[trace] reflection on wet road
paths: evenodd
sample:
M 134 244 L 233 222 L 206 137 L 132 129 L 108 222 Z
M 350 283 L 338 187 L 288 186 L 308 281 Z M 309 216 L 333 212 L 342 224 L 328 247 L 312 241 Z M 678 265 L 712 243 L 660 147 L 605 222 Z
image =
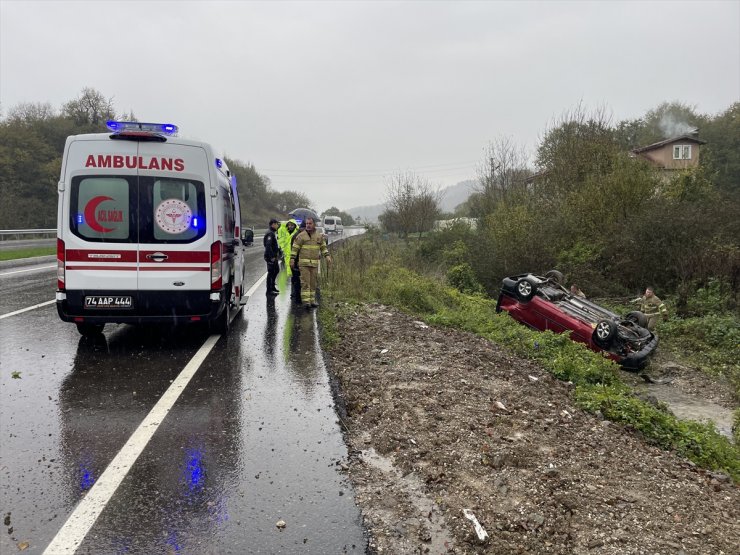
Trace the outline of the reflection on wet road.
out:
M 291 308 L 287 286 L 278 298 L 265 297 L 263 284 L 232 324 L 231 333 L 218 341 L 98 518 L 76 553 L 364 553 L 365 541 L 353 494 L 336 462 L 346 456 L 317 339 L 315 313 Z M 19 544 L 29 543 L 24 553 L 42 553 L 78 504 L 209 335 L 198 328 L 166 329 L 111 325 L 97 342 L 80 339 L 74 327 L 59 321 L 52 305 L 0 320 L 0 509 L 6 523 L 0 536 L 0 553 L 17 552 Z M 45 271 L 24 294 L 37 303 L 53 295 L 53 273 Z M 4 287 L 0 301 L 3 313 L 20 307 Z M 249 276 L 253 282 L 265 269 L 256 261 Z M 14 281 L 8 291 L 23 289 Z M 255 261 L 261 249 L 253 250 Z

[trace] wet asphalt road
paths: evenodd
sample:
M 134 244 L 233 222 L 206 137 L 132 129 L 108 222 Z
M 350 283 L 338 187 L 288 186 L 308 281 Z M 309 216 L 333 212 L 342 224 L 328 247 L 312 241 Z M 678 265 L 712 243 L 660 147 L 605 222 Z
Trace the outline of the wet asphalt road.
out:
M 346 456 L 319 347 L 314 313 L 292 308 L 282 272 L 277 285 L 285 290 L 278 298 L 266 298 L 262 283 L 232 323 L 230 335 L 219 339 L 100 513 L 75 552 L 96 554 L 364 553 L 366 542 L 352 491 L 336 463 Z M 0 536 L 0 553 L 14 553 L 27 542 L 26 554 L 43 553 L 78 505 L 179 374 L 208 338 L 208 332 L 194 328 L 163 329 L 120 325 L 106 325 L 105 337 L 95 341 L 82 339 L 73 325 L 59 321 L 53 304 L 0 319 L 0 509 L 3 520 Z M 54 269 L 45 265 L 0 270 L 0 316 L 53 299 Z M 265 273 L 259 245 L 248 249 L 250 285 Z M 281 530 L 275 526 L 280 519 L 287 525 Z

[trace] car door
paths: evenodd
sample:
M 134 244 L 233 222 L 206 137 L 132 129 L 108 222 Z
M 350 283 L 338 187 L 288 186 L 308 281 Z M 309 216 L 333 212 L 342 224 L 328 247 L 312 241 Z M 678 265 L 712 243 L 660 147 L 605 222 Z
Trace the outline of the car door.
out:
M 139 172 L 139 235 L 140 239 L 138 288 L 140 292 L 155 291 L 206 291 L 210 289 L 210 230 L 212 214 L 210 203 L 210 181 L 207 155 L 203 148 L 195 146 L 153 142 L 141 142 L 139 149 L 139 157 L 142 167 Z
M 138 235 L 137 206 L 138 189 L 137 170 L 126 165 L 137 159 L 137 142 L 102 140 L 72 141 L 66 157 L 65 198 L 60 217 L 67 219 L 61 234 L 65 250 L 65 277 L 68 301 L 74 305 L 82 304 L 88 293 L 119 293 L 133 296 L 137 287 Z

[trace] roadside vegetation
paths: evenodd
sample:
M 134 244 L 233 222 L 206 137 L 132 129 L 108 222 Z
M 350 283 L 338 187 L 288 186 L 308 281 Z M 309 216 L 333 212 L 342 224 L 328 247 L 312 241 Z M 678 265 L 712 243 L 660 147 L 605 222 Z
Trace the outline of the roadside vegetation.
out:
M 33 248 L 29 248 L 9 250 L 4 250 L 0 251 L 0 261 L 14 260 L 19 259 L 42 256 L 52 255 L 56 253 L 56 247 L 35 247 Z
M 78 134 L 106 132 L 106 121 L 112 119 L 138 121 L 134 113 L 117 113 L 112 100 L 93 88 L 84 88 L 77 97 L 65 103 L 58 109 L 47 103 L 21 103 L 0 114 L 0 196 L 3 200 L 0 210 L 0 229 L 22 229 L 51 228 L 56 226 L 57 192 L 63 150 L 67 136 Z M 268 177 L 258 172 L 254 164 L 227 156 L 226 161 L 239 184 L 243 226 L 265 227 L 271 217 L 285 217 L 288 212 L 298 207 L 311 207 L 310 199 L 304 192 L 290 191 L 277 191 L 272 188 Z
M 560 379 L 573 382 L 576 400 L 582 408 L 633 428 L 657 445 L 674 450 L 705 468 L 722 469 L 740 481 L 740 448 L 708 425 L 678 420 L 661 404 L 655 406 L 635 397 L 611 361 L 562 335 L 535 332 L 494 311 L 502 278 L 528 272 L 543 274 L 553 268 L 565 274 L 568 285 L 577 284 L 589 297 L 622 313 L 635 309 L 630 303 L 650 285 L 668 305 L 670 318 L 658 325 L 662 351 L 677 361 L 730 383 L 736 400 L 740 402 L 740 303 L 740 102 L 715 115 L 698 114 L 691 106 L 666 102 L 637 119 L 614 122 L 604 109 L 589 110 L 579 104 L 549 125 L 532 155 L 505 136 L 489 142 L 479 165 L 478 190 L 455 211 L 460 221 L 447 222 L 442 231 L 433 223 L 441 217 L 434 189 L 427 180 L 408 172 L 396 174 L 386 181 L 386 212 L 380 216 L 380 228 L 338 249 L 324 289 L 337 308 L 353 302 L 378 302 L 399 308 L 430 323 L 466 330 L 487 338 L 521 356 L 536 360 Z M 699 165 L 666 172 L 630 151 L 675 136 L 692 137 L 697 127 L 702 141 Z M 736 410 L 736 433 L 740 427 L 740 409 Z
M 682 421 L 676 418 L 663 405 L 654 406 L 634 396 L 630 387 L 621 381 L 615 364 L 564 335 L 536 332 L 521 325 L 506 315 L 495 313 L 496 301 L 480 292 L 465 292 L 445 282 L 445 272 L 430 263 L 425 255 L 429 245 L 438 244 L 439 234 L 432 234 L 420 245 L 412 244 L 371 231 L 366 237 L 348 242 L 334 253 L 334 265 L 325 277 L 322 290 L 326 300 L 320 313 L 323 339 L 334 343 L 340 339 L 335 325 L 336 311 L 350 311 L 353 304 L 371 302 L 392 305 L 433 325 L 446 326 L 475 333 L 509 349 L 519 356 L 535 360 L 559 379 L 572 382 L 575 387 L 575 401 L 581 408 L 637 430 L 649 441 L 666 449 L 673 450 L 703 467 L 726 472 L 740 482 L 740 447 L 718 433 L 712 425 Z M 452 274 L 454 280 L 466 272 L 462 270 Z M 468 277 L 461 282 L 469 288 Z

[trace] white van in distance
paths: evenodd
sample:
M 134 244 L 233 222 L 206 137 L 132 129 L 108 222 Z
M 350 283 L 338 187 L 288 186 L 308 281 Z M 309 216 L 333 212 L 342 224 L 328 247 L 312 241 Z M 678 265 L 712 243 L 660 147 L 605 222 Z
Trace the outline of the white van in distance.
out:
M 324 227 L 327 234 L 332 233 L 343 234 L 343 225 L 340 217 L 334 216 L 325 216 L 323 222 Z
M 176 138 L 177 127 L 169 124 L 108 121 L 109 133 L 70 136 L 66 140 L 59 183 L 57 241 L 58 274 L 56 299 L 59 316 L 63 321 L 74 322 L 82 335 L 99 334 L 106 323 L 158 323 L 169 324 L 206 322 L 218 333 L 227 333 L 231 316 L 239 311 L 244 293 L 244 251 L 240 239 L 240 209 L 236 182 L 226 165 L 207 143 Z

